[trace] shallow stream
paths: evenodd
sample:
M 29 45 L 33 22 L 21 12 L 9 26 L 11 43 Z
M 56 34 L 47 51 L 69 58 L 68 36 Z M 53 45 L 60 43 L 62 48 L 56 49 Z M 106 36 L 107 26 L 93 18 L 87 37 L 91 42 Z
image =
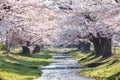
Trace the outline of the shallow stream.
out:
M 77 64 L 77 61 L 73 59 L 69 56 L 63 52 L 64 53 L 58 53 L 54 55 L 52 59 L 54 62 L 47 66 L 45 66 L 39 69 L 42 70 L 43 74 L 37 79 L 35 80 L 96 80 L 94 79 L 89 78 L 82 76 L 81 77 L 78 73 L 82 68 L 83 67 L 79 67 Z

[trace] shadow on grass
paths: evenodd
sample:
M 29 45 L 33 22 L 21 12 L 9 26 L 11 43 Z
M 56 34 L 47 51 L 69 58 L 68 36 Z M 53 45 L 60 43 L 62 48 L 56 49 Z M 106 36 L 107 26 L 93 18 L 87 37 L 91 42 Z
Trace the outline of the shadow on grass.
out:
M 107 78 L 109 80 L 120 80 L 120 72 L 117 73 Z
M 101 56 L 94 56 L 92 57 L 86 60 L 88 61 L 96 59 L 100 57 Z M 99 62 L 100 58 L 99 60 L 96 61 Z
M 25 66 L 31 68 L 35 68 L 35 69 L 41 66 L 45 66 L 49 64 L 51 62 L 46 59 L 52 58 L 51 57 L 51 55 L 35 54 L 34 54 L 32 55 L 30 56 L 32 57 L 25 56 L 27 59 L 31 59 L 30 60 L 22 59 L 17 59 L 17 57 L 8 56 L 8 58 L 11 62 L 11 64 L 9 61 L 9 65 L 10 64 L 17 66 Z M 24 56 L 22 57 L 24 58 Z M 16 56 L 17 56 L 17 55 L 16 54 Z M 29 58 L 27 58 L 27 57 L 28 57 Z M 33 59 L 34 59 L 34 60 L 33 61 Z M 5 61 L 4 60 L 4 62 L 5 62 Z M 14 61 L 15 61 L 16 62 L 14 62 Z M 13 62 L 12 62 L 12 61 L 13 61 Z
M 113 61 L 107 66 L 112 66 L 112 65 L 117 63 L 118 62 L 120 61 L 116 59 L 111 60 Z
M 41 52 L 43 52 L 51 54 L 52 53 L 56 53 L 58 52 L 54 50 L 53 52 L 53 50 L 45 49 L 41 49 L 40 53 Z
M 41 74 L 41 72 L 36 69 L 27 67 L 26 66 L 14 65 L 10 63 L 3 63 L 2 66 L 0 66 L 1 69 L 2 67 L 2 69 L 4 72 L 13 73 L 21 75 L 27 75 L 32 76 L 33 74 L 33 73 L 38 75 Z M 38 73 L 39 73 L 40 74 L 38 74 Z
M 29 76 L 38 75 L 38 76 L 42 74 L 42 72 L 38 70 L 38 67 L 41 66 L 45 66 L 49 64 L 49 62 L 45 61 L 33 61 L 19 60 L 13 57 L 6 57 L 4 58 L 3 59 L 1 64 L 0 62 L 0 69 L 4 72 L 11 73 L 9 74 L 13 73 L 19 75 Z M 6 62 L 6 59 L 10 60 L 10 62 Z M 33 79 L 29 79 L 27 80 L 31 80 Z
M 19 55 L 27 57 L 36 58 L 47 59 L 52 58 L 52 53 L 55 53 L 53 51 L 47 50 L 41 50 L 41 52 L 39 53 L 33 54 L 35 53 L 31 53 L 31 55 L 26 55 L 21 52 L 22 51 L 18 52 L 11 52 L 11 54 L 15 55 Z
M 100 57 L 98 56 L 94 56 L 94 54 L 90 53 L 92 54 L 90 54 L 84 58 L 80 59 L 79 62 L 83 61 L 87 61 Z
M 106 63 L 110 61 L 105 61 L 107 62 L 96 62 L 85 65 L 90 68 L 97 67 Z
M 72 53 L 80 50 L 72 50 L 64 52 L 66 54 Z
M 39 54 L 31 54 L 32 56 L 32 58 L 36 58 L 47 59 L 52 58 L 52 55 L 46 54 L 41 54 L 37 53 Z
M 48 59 L 52 57 L 51 53 L 52 54 L 54 52 L 50 51 L 52 52 L 47 51 L 49 52 L 45 52 L 45 53 L 43 52 L 35 54 L 31 54 L 31 56 L 29 56 L 21 55 L 21 52 L 14 52 L 10 53 L 13 55 L 11 56 L 2 56 L 4 57 L 0 56 L 0 63 L 1 61 L 0 65 L 0 69 L 4 71 L 5 72 L 13 73 L 17 74 L 22 75 L 32 76 L 36 74 L 36 75 L 40 75 L 41 73 L 38 69 L 38 67 L 43 66 L 45 66 L 49 64 L 51 62 L 46 59 Z M 19 57 L 20 55 L 20 59 Z M 24 59 L 25 58 L 27 59 Z
M 45 61 L 40 61 L 42 62 L 38 61 L 28 61 L 22 60 L 18 60 L 15 62 L 7 62 L 5 61 L 3 62 L 9 65 L 12 65 L 17 67 L 17 66 L 21 67 L 19 66 L 24 67 L 26 67 L 34 69 L 37 69 L 41 66 L 45 66 L 49 64 L 51 62 Z M 14 59 L 14 58 L 13 57 L 13 59 Z
M 86 66 L 90 68 L 97 67 L 106 63 L 110 61 L 101 62 L 101 58 L 100 57 L 102 56 L 95 56 L 95 55 L 91 53 L 92 54 L 90 54 L 83 58 L 79 60 L 79 63 L 88 63 L 83 66 Z
M 18 51 L 20 52 L 11 52 L 11 54 L 15 55 L 19 55 L 29 57 L 33 57 L 31 55 L 27 55 L 23 53 L 21 52 L 23 51 Z

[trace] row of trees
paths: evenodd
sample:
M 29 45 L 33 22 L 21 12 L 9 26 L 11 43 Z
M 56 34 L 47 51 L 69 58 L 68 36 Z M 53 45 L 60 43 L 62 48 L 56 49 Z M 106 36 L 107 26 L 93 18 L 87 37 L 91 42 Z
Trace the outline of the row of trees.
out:
M 41 45 L 46 45 L 48 42 L 46 38 L 47 34 L 46 31 L 50 29 L 52 27 L 47 28 L 46 26 L 50 26 L 49 24 L 50 22 L 48 21 L 52 19 L 49 19 L 54 16 L 49 17 L 50 15 L 48 9 L 44 9 L 44 7 L 41 8 L 38 4 L 34 3 L 29 3 L 25 2 L 24 4 L 24 0 L 23 1 L 9 0 L 0 0 L 0 37 L 1 41 L 3 44 L 5 48 L 7 54 L 9 54 L 12 47 L 22 47 L 22 53 L 29 55 L 30 55 L 30 51 L 29 47 L 31 46 L 35 46 L 33 53 L 39 52 L 41 47 Z M 35 1 L 30 1 L 33 2 Z M 46 24 L 47 22 L 48 24 Z M 52 24 L 52 21 L 51 22 Z
M 60 6 L 61 10 L 63 10 L 67 15 L 67 17 L 65 17 L 59 26 L 63 29 L 62 30 L 60 33 L 58 33 L 60 44 L 57 45 L 61 45 L 62 44 L 67 45 L 72 44 L 77 42 L 78 43 L 81 39 L 84 41 L 93 43 L 95 52 L 96 57 L 97 56 L 102 55 L 103 58 L 107 58 L 107 57 L 111 56 L 112 52 L 112 44 L 117 43 L 119 44 L 120 32 L 120 22 L 119 24 L 120 18 L 120 5 L 118 0 L 67 0 L 69 1 L 61 0 L 63 1 Z
M 15 46 L 17 45 L 22 46 L 23 50 L 27 48 L 30 46 L 38 44 L 39 45 L 49 45 L 54 47 L 55 46 L 62 45 L 66 46 L 74 43 L 79 44 L 81 44 L 78 42 L 88 42 L 93 43 L 95 51 L 95 56 L 102 55 L 104 59 L 105 58 L 111 56 L 112 52 L 112 43 L 117 42 L 115 43 L 119 43 L 120 31 L 120 22 L 119 24 L 120 18 L 120 7 L 119 0 L 40 0 L 36 1 L 32 0 L 27 1 L 25 0 L 0 0 L 0 29 L 1 27 L 0 33 L 1 37 L 4 42 L 6 47 L 6 50 L 9 54 L 10 50 L 10 46 Z

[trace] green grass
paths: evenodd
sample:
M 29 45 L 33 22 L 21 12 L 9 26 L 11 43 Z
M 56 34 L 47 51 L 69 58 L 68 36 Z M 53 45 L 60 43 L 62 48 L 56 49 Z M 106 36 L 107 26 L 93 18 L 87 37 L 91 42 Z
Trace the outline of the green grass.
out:
M 109 58 L 104 60 L 100 60 L 101 56 L 97 57 L 96 57 L 92 54 L 85 54 L 78 51 L 70 53 L 70 55 L 74 57 L 74 58 L 78 60 L 78 64 L 81 66 L 85 66 L 90 64 L 93 63 L 97 62 L 98 63 L 104 63 L 100 65 L 95 67 L 90 68 L 86 68 L 79 72 L 81 75 L 84 75 L 88 77 L 97 78 L 99 80 L 106 80 L 104 79 L 113 80 L 120 80 L 120 48 L 117 48 L 117 52 L 112 56 Z
M 51 58 L 54 52 L 55 51 L 51 51 L 47 49 L 42 50 L 40 53 L 34 54 L 30 54 L 32 55 L 28 57 L 26 56 L 20 55 L 19 51 L 20 53 L 20 51 L 18 48 L 17 50 L 13 50 L 11 53 L 13 54 L 9 56 L 6 56 L 1 53 L 4 51 L 0 51 L 0 78 L 3 78 L 5 80 L 32 80 L 38 77 L 43 73 L 37 69 L 39 68 L 37 67 L 40 67 L 48 65 L 51 61 L 47 59 Z
M 51 50 L 58 52 L 62 52 L 69 51 L 76 50 L 76 48 L 54 48 Z

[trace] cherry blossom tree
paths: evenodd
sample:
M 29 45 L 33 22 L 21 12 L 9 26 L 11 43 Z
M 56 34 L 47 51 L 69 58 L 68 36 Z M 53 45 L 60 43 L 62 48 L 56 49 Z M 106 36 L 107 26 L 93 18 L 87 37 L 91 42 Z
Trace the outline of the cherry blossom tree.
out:
M 120 31 L 119 24 L 120 17 L 119 13 L 120 9 L 119 4 L 119 0 L 34 0 L 6 0 L 4 4 L 2 1 L 0 5 L 1 9 L 0 15 L 3 15 L 0 17 L 1 25 L 2 29 L 8 29 L 0 31 L 0 34 L 12 34 L 14 33 L 18 36 L 17 40 L 20 45 L 23 45 L 27 47 L 28 45 L 33 44 L 44 44 L 53 46 L 62 44 L 66 45 L 74 43 L 77 43 L 80 39 L 90 41 L 94 44 L 95 52 L 96 55 L 103 55 L 103 57 L 107 57 L 111 55 L 112 41 L 114 35 L 119 35 Z M 12 35 L 8 36 L 8 37 L 12 42 L 16 42 L 12 37 Z M 15 31 L 19 32 L 15 33 Z
M 81 0 L 81 2 L 79 1 L 73 1 L 74 3 L 72 4 L 68 3 L 65 7 L 65 5 L 61 7 L 59 7 L 67 13 L 69 13 L 67 17 L 62 22 L 60 26 L 62 26 L 64 32 L 64 35 L 61 36 L 65 36 L 59 41 L 63 41 L 64 40 L 63 44 L 72 40 L 72 41 L 77 38 L 86 39 L 90 40 L 94 45 L 95 53 L 98 57 L 98 55 L 103 55 L 103 58 L 105 58 L 111 55 L 112 51 L 112 41 L 113 37 L 115 34 L 119 34 L 120 30 L 119 23 L 120 17 L 119 19 L 120 15 L 119 9 L 120 9 L 118 1 L 117 2 L 112 0 L 103 1 L 99 0 L 89 0 L 83 1 Z M 65 37 L 66 36 L 67 33 L 67 37 Z M 59 34 L 62 34 L 63 32 L 62 33 Z M 68 5 L 69 4 L 69 7 Z
M 5 45 L 8 52 L 10 51 L 10 47 L 14 44 L 14 45 L 18 44 L 22 46 L 23 51 L 24 53 L 29 53 L 29 50 L 28 46 L 32 45 L 36 45 L 38 47 L 39 44 L 43 44 L 47 42 L 44 40 L 48 37 L 46 37 L 47 33 L 46 32 L 50 30 L 54 30 L 53 26 L 56 26 L 58 21 L 60 18 L 61 17 L 56 17 L 59 15 L 55 15 L 51 8 L 48 8 L 47 5 L 44 5 L 45 2 L 44 1 L 40 1 L 38 5 L 37 1 L 30 0 L 29 2 L 22 0 L 18 1 L 14 0 L 6 0 L 5 2 L 1 2 L 0 7 L 1 5 L 1 13 L 0 11 L 1 17 L 1 22 L 0 27 L 3 29 L 0 32 L 2 33 L 0 34 L 6 35 L 5 41 L 6 45 Z M 27 50 L 23 50 L 25 49 L 27 49 Z M 24 52 L 24 51 L 28 51 L 26 52 Z M 35 52 L 34 50 L 33 52 Z

